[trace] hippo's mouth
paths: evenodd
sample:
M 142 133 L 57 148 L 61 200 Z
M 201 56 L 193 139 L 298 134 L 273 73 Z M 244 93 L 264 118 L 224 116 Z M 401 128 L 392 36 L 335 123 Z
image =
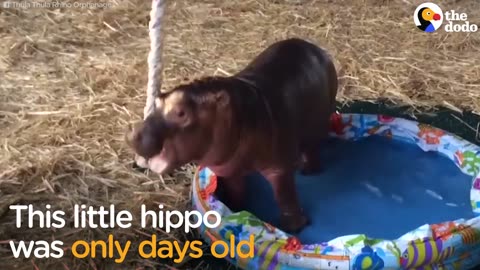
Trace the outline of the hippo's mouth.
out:
M 169 173 L 171 169 L 171 163 L 168 158 L 166 153 L 165 148 L 163 148 L 160 153 L 152 157 L 148 160 L 149 169 L 156 173 L 161 174 Z

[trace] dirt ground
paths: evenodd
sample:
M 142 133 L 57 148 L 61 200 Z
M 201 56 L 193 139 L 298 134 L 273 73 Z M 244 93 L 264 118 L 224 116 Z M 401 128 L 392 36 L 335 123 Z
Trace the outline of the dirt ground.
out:
M 167 234 L 160 229 L 142 229 L 135 224 L 134 228 L 106 230 L 92 229 L 73 229 L 71 222 L 72 205 L 84 203 L 97 206 L 115 204 L 117 208 L 138 212 L 140 204 L 154 205 L 163 203 L 169 209 L 187 209 L 190 205 L 190 180 L 195 167 L 190 165 L 170 176 L 148 175 L 132 169 L 133 155 L 124 142 L 124 132 L 128 125 L 142 118 L 147 80 L 147 56 L 149 48 L 148 26 L 150 2 L 143 0 L 111 0 L 105 8 L 0 8 L 0 269 L 81 270 L 98 269 L 169 269 L 167 265 L 180 269 L 227 269 L 228 264 L 215 264 L 210 260 L 187 259 L 181 266 L 165 261 L 140 259 L 133 251 L 123 265 L 116 265 L 109 259 L 73 260 L 70 255 L 58 260 L 13 259 L 9 244 L 9 240 L 63 240 L 66 246 L 79 239 L 105 239 L 110 232 L 120 241 L 132 240 L 132 246 L 154 233 L 164 238 L 184 241 L 188 236 L 181 232 Z M 460 111 L 469 110 L 480 113 L 480 34 L 448 33 L 442 30 L 432 33 L 422 33 L 413 24 L 413 10 L 423 1 L 403 0 L 322 0 L 251 0 L 237 1 L 207 0 L 178 0 L 169 2 L 165 21 L 164 60 L 164 88 L 168 89 L 185 78 L 192 79 L 207 75 L 224 75 L 233 73 L 243 66 L 257 53 L 276 40 L 294 36 L 310 40 L 327 49 L 335 59 L 342 81 L 338 101 L 387 99 L 395 103 L 426 107 L 441 105 Z M 7 208 L 16 203 L 32 204 L 39 209 L 50 203 L 53 209 L 67 211 L 67 225 L 64 229 L 15 228 L 15 212 Z M 442 7 L 468 13 L 470 22 L 480 25 L 480 2 L 473 0 L 435 1 Z M 101 2 L 73 0 L 68 2 Z

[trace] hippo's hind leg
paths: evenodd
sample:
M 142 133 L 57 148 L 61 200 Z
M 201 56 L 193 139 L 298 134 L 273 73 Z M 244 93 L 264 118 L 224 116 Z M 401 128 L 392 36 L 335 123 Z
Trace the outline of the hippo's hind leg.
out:
M 301 161 L 300 172 L 304 175 L 308 175 L 317 174 L 321 173 L 324 169 L 322 161 L 320 155 L 320 151 L 323 144 L 325 144 L 328 138 L 328 128 L 321 127 L 317 127 L 316 132 L 313 132 L 312 136 L 305 138 L 300 144 L 301 157 Z
M 320 156 L 319 157 L 319 152 L 321 144 L 319 143 L 313 143 L 311 144 L 306 144 L 302 147 L 301 156 L 301 163 L 300 172 L 304 175 L 309 175 L 314 174 L 321 173 L 323 169 L 323 167 Z

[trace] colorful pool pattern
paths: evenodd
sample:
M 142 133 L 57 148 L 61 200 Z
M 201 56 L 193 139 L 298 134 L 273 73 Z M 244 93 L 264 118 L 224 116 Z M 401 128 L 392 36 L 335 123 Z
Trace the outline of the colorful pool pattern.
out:
M 425 151 L 436 151 L 451 159 L 462 172 L 472 176 L 472 185 L 470 194 L 472 209 L 478 216 L 469 220 L 461 219 L 440 224 L 426 224 L 394 240 L 373 239 L 365 235 L 355 235 L 341 236 L 327 242 L 303 246 L 298 239 L 259 219 L 249 212 L 233 212 L 226 206 L 212 195 L 216 188 L 216 176 L 207 168 L 198 168 L 193 183 L 193 206 L 202 213 L 212 210 L 218 211 L 222 217 L 221 225 L 217 229 L 200 228 L 201 233 L 209 243 L 219 239 L 229 241 L 231 234 L 235 235 L 237 240 L 247 240 L 251 234 L 255 235 L 255 256 L 251 259 L 234 258 L 229 260 L 243 269 L 281 270 L 310 269 L 356 270 L 405 269 L 453 269 L 457 270 L 470 269 L 480 264 L 480 147 L 470 143 L 457 136 L 428 125 L 409 120 L 381 115 L 355 114 L 335 114 L 332 118 L 331 136 L 348 140 L 356 140 L 373 135 L 383 136 L 415 144 Z

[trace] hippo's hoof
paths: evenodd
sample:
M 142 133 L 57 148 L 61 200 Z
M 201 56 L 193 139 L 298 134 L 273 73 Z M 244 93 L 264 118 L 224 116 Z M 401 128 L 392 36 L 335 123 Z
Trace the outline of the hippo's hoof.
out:
M 320 162 L 313 163 L 309 162 L 305 162 L 307 163 L 304 163 L 300 170 L 300 173 L 303 175 L 313 175 L 322 173 L 324 170 L 324 166 L 321 165 Z
M 301 215 L 295 216 L 282 216 L 281 222 L 280 226 L 283 231 L 290 234 L 297 234 L 301 232 L 305 227 L 309 225 L 311 221 L 310 220 L 306 215 L 302 214 Z

